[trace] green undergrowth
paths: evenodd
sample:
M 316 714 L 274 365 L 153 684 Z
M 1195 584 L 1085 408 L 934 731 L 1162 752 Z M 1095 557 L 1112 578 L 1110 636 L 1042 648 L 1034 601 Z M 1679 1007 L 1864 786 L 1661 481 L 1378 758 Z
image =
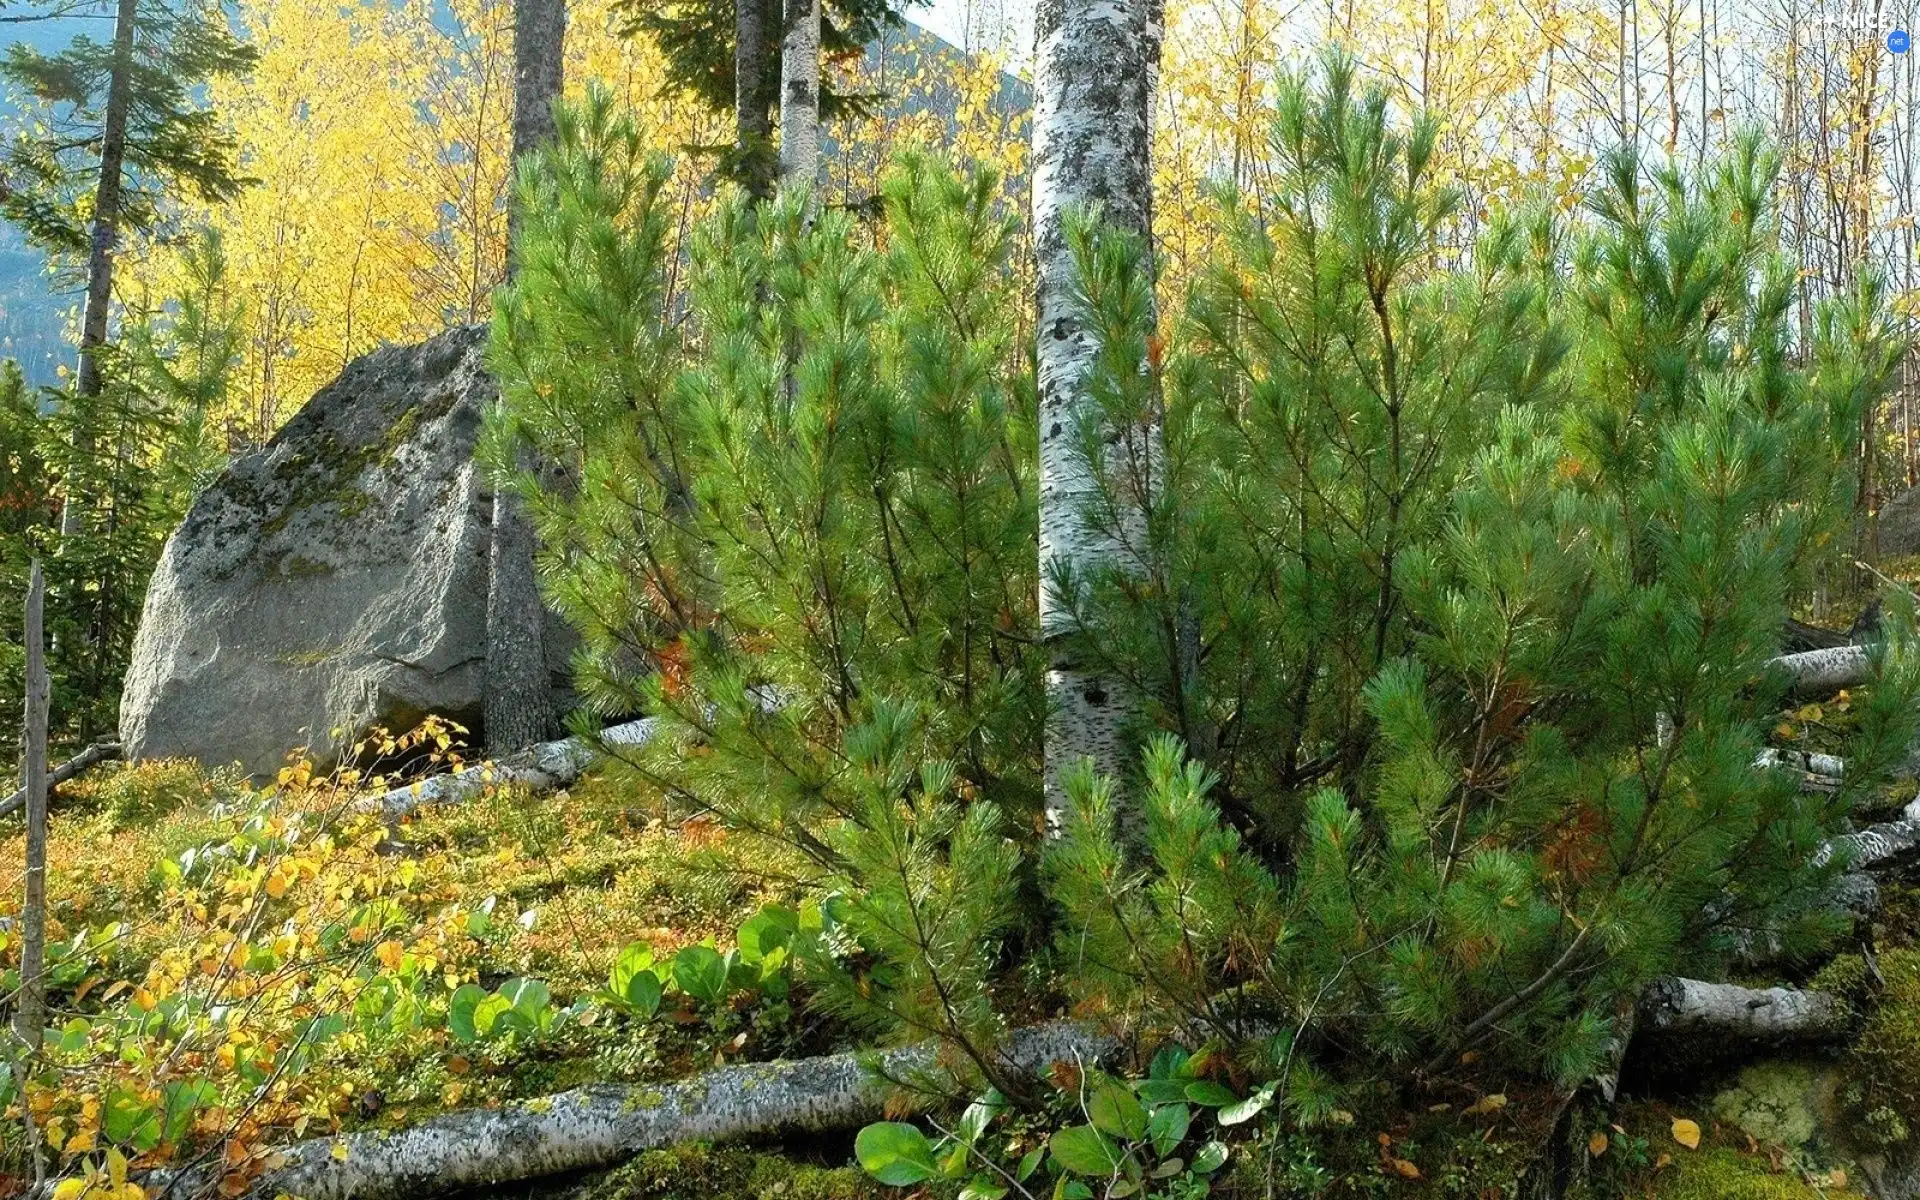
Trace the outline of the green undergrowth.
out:
M 427 808 L 393 827 L 351 812 L 352 781 L 310 779 L 298 768 L 269 789 L 176 762 L 101 768 L 62 789 L 51 823 L 48 914 L 52 1064 L 26 1093 L 56 1164 L 76 1164 L 117 1145 L 138 1165 L 158 1164 L 216 1142 L 238 1143 L 237 1162 L 303 1136 L 413 1124 L 438 1112 L 539 1096 L 593 1082 L 674 1080 L 720 1064 L 828 1052 L 847 1039 L 833 1021 L 801 1021 L 784 982 L 688 991 L 672 970 L 682 954 L 731 952 L 741 923 L 764 907 L 796 900 L 798 866 L 786 853 L 676 810 L 614 766 L 550 797 L 505 788 L 464 804 Z M 664 987 L 643 1007 L 608 996 L 616 964 L 650 958 Z M 18 1122 L 0 1126 L 0 1159 L 23 1164 Z M 20 946 L 0 932 L 0 969 L 16 984 Z M 1 884 L 0 916 L 17 917 L 18 869 Z M 18 827 L 0 845 L 0 861 L 23 861 Z M 0 1101 L 19 1109 L 11 1078 Z

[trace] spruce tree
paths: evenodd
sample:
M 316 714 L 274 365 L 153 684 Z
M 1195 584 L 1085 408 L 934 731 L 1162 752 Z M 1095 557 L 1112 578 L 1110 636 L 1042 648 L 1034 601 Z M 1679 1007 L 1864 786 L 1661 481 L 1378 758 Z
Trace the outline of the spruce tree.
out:
M 0 65 L 0 73 L 35 102 L 6 151 L 8 186 L 0 210 L 63 268 L 83 260 L 85 285 L 75 397 L 82 408 L 98 399 L 105 386 L 102 361 L 113 299 L 113 257 L 124 233 L 154 230 L 164 218 L 164 199 L 171 192 L 189 191 L 206 203 L 220 203 L 236 195 L 245 182 L 237 163 L 237 142 L 195 94 L 210 79 L 242 73 L 251 68 L 255 53 L 232 35 L 224 9 L 200 0 L 117 0 L 114 40 L 103 45 L 83 33 L 53 55 L 16 42 Z M 81 532 L 86 497 L 69 490 L 62 530 L 70 536 Z M 75 424 L 81 454 L 92 452 L 85 424 Z
M 86 741 L 115 726 L 121 679 L 139 620 L 147 582 L 167 537 L 184 515 L 188 502 L 225 462 L 226 445 L 216 422 L 236 367 L 241 329 L 238 303 L 228 290 L 224 252 L 217 236 L 203 231 L 182 255 L 187 284 L 181 295 L 152 311 L 135 311 L 126 321 L 119 341 L 103 353 L 104 387 L 96 397 L 65 393 L 38 423 L 40 453 L 63 491 L 89 497 L 86 519 L 77 532 L 56 538 L 60 553 L 47 561 L 56 741 Z

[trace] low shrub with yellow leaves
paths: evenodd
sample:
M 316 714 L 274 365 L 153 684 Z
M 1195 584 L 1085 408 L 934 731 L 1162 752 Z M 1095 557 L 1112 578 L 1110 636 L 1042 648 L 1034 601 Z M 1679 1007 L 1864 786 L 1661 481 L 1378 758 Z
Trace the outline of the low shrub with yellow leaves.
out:
M 700 827 L 682 834 L 657 800 L 626 779 L 590 779 L 576 795 L 537 799 L 506 788 L 461 805 L 423 810 L 395 828 L 353 809 L 353 799 L 460 761 L 459 727 L 435 721 L 398 738 L 374 734 L 353 764 L 328 773 L 296 760 L 266 789 L 176 763 L 123 768 L 92 781 L 56 813 L 49 876 L 53 1028 L 23 1088 L 8 1073 L 0 1082 L 0 1156 L 24 1175 L 23 1104 L 71 1197 L 139 1199 L 113 1178 L 115 1159 L 139 1170 L 206 1154 L 224 1164 L 223 1191 L 237 1195 L 265 1166 L 275 1144 L 369 1124 L 403 1124 L 442 1108 L 531 1095 L 590 1078 L 657 1078 L 691 1071 L 719 1057 L 782 1053 L 793 1047 L 784 1008 L 743 993 L 727 1004 L 695 1006 L 678 990 L 654 1013 L 611 1004 L 603 993 L 621 948 L 644 939 L 666 956 L 725 936 L 761 891 L 728 875 L 749 861 L 764 874 L 782 862 Z M 0 940 L 0 968 L 17 969 L 18 948 Z

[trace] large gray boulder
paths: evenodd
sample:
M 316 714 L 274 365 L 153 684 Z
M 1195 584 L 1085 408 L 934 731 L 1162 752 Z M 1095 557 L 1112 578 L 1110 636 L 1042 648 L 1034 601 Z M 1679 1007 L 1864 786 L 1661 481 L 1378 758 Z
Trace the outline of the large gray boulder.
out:
M 430 713 L 453 718 L 479 733 L 484 669 L 489 499 L 473 455 L 484 408 L 496 393 L 481 364 L 484 330 L 460 328 L 418 345 L 383 348 L 353 361 L 261 450 L 237 460 L 199 497 L 167 543 L 149 588 L 121 703 L 121 737 L 131 758 L 186 756 L 210 765 L 237 763 L 255 777 L 272 775 L 301 746 L 324 767 L 371 725 L 402 733 Z

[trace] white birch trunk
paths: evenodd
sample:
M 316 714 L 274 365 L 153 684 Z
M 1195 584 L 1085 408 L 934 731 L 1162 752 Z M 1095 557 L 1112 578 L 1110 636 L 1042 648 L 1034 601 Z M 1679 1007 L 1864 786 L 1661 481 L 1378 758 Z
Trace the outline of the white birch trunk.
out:
M 1081 515 L 1097 488 L 1076 448 L 1079 428 L 1093 410 L 1085 379 L 1094 349 L 1074 307 L 1075 270 L 1063 227 L 1068 213 L 1097 207 L 1106 221 L 1151 239 L 1151 118 L 1162 40 L 1163 0 L 1040 0 L 1035 16 L 1033 218 L 1037 272 L 1037 360 L 1040 432 L 1040 623 L 1049 656 L 1045 799 L 1049 820 L 1057 828 L 1067 805 L 1060 781 L 1063 768 L 1084 757 L 1115 779 L 1124 775 L 1122 728 L 1135 703 L 1120 680 L 1101 675 L 1077 655 L 1071 639 L 1071 606 L 1050 584 L 1056 564 L 1068 565 L 1079 578 L 1128 564 L 1125 548 L 1117 539 L 1088 528 Z M 1159 430 L 1102 430 L 1102 438 L 1116 445 L 1129 435 L 1158 441 Z
M 816 194 L 821 182 L 822 161 L 820 107 L 822 0 L 786 0 L 787 30 L 782 46 L 779 121 L 779 179 L 782 187 L 803 187 Z
M 687 1080 L 656 1086 L 596 1085 L 501 1108 L 453 1112 L 396 1132 L 366 1132 L 304 1141 L 284 1150 L 284 1162 L 255 1179 L 246 1196 L 294 1195 L 307 1200 L 406 1200 L 613 1164 L 644 1150 L 690 1141 L 711 1141 L 843 1130 L 881 1117 L 888 1087 L 863 1068 L 855 1052 L 795 1061 L 722 1067 Z M 1014 1031 L 1002 1053 L 1010 1069 L 1039 1074 L 1055 1062 L 1091 1064 L 1112 1051 L 1113 1040 L 1075 1022 L 1055 1021 Z M 144 1181 L 148 1196 L 161 1200 L 197 1195 L 216 1180 L 209 1170 L 151 1172 Z M 881 1069 L 893 1077 L 935 1066 L 936 1047 L 928 1042 L 882 1054 Z

